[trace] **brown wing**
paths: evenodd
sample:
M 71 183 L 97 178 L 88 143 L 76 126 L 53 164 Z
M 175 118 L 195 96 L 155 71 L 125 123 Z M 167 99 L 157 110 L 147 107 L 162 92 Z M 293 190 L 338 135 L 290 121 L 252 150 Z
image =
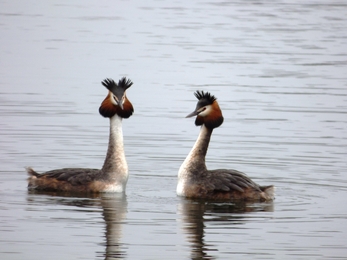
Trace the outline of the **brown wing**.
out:
M 234 191 L 243 192 L 245 190 L 250 188 L 257 191 L 261 191 L 259 185 L 254 182 L 245 174 L 236 170 L 226 169 L 219 169 L 217 170 L 213 170 L 209 171 L 209 175 L 207 176 L 209 181 L 209 187 L 210 191 L 225 191 L 223 192 Z
M 37 175 L 37 179 L 38 178 L 54 179 L 60 181 L 65 181 L 69 183 L 74 186 L 77 185 L 84 185 L 89 183 L 94 180 L 98 175 L 101 171 L 97 169 L 73 168 L 62 168 L 64 169 L 59 169 L 46 172 L 42 174 Z

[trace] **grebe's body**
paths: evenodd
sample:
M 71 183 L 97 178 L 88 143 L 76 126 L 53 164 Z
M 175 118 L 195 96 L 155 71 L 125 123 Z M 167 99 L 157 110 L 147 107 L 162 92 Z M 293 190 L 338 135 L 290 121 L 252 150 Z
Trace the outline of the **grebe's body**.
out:
M 131 117 L 133 110 L 133 106 L 127 98 L 125 92 L 133 83 L 125 78 L 123 78 L 116 84 L 112 79 L 106 79 L 101 83 L 110 91 L 100 106 L 99 111 L 102 116 L 110 118 L 110 132 L 108 149 L 104 164 L 101 170 L 97 169 L 75 168 L 66 168 L 49 171 L 41 174 L 36 172 L 28 166 L 27 171 L 30 176 L 28 179 L 28 188 L 32 190 L 53 191 L 76 192 L 94 193 L 103 192 L 125 192 L 128 176 L 128 168 L 124 152 L 122 125 L 122 119 Z
M 177 194 L 184 197 L 200 199 L 239 201 L 266 201 L 273 200 L 274 196 L 274 186 L 260 186 L 254 182 L 245 174 L 236 170 L 229 169 L 207 170 L 205 162 L 205 158 L 213 129 L 219 127 L 223 122 L 223 118 L 221 110 L 216 100 L 216 98 L 208 93 L 198 91 L 194 94 L 199 100 L 197 105 L 195 111 L 188 115 L 187 117 L 197 116 L 194 124 L 201 125 L 200 133 L 192 149 L 178 171 L 178 177 Z

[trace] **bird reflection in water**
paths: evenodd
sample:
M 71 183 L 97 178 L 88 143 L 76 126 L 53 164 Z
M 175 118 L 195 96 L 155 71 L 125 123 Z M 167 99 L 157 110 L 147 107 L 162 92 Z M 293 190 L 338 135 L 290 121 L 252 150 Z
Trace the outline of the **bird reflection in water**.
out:
M 32 203 L 38 203 L 51 205 L 56 204 L 66 206 L 79 207 L 75 210 L 80 212 L 80 208 L 87 208 L 91 210 L 101 208 L 102 210 L 102 215 L 105 222 L 105 240 L 104 244 L 105 248 L 105 252 L 96 252 L 98 259 L 104 259 L 108 260 L 117 259 L 122 259 L 126 258 L 126 246 L 121 242 L 122 236 L 122 226 L 127 214 L 127 204 L 126 195 L 122 193 L 111 193 L 89 194 L 53 192 L 35 191 L 28 191 L 28 195 L 27 200 L 29 205 Z
M 262 211 L 265 212 L 273 212 L 273 202 L 265 203 L 248 203 L 242 202 L 238 203 L 227 203 L 223 202 L 219 203 L 214 201 L 200 200 L 195 200 L 182 198 L 178 207 L 178 214 L 180 217 L 182 228 L 186 236 L 191 248 L 191 259 L 216 259 L 211 254 L 212 251 L 217 251 L 216 246 L 208 243 L 205 239 L 205 227 L 207 222 L 225 222 L 229 225 L 238 225 L 243 224 L 247 216 L 245 213 L 258 212 Z
M 103 215 L 105 222 L 106 226 L 105 233 L 106 240 L 105 249 L 106 247 L 105 255 L 105 259 L 109 260 L 114 259 L 122 259 L 126 257 L 126 246 L 121 243 L 122 233 L 122 228 L 123 222 L 126 218 L 127 210 L 127 205 L 126 196 L 123 194 L 107 193 L 102 196 L 101 202 L 103 210 Z

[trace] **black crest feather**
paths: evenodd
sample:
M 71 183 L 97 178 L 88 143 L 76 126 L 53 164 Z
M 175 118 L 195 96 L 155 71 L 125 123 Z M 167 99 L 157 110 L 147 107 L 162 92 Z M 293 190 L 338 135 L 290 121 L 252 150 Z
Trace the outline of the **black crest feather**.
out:
M 196 91 L 194 94 L 196 98 L 200 101 L 203 101 L 203 103 L 212 104 L 216 99 L 216 97 L 212 95 L 208 92 L 200 91 Z
M 101 82 L 103 86 L 104 86 L 108 89 L 110 90 L 111 89 L 114 87 L 118 86 L 117 85 L 114 81 L 113 79 L 106 78 L 105 80 Z
M 129 79 L 128 79 L 125 77 L 124 77 L 120 79 L 118 83 L 118 86 L 124 89 L 125 90 L 132 86 L 133 84 L 133 82 Z
M 107 78 L 101 82 L 103 86 L 104 86 L 109 90 L 113 92 L 115 92 L 116 88 L 118 87 L 122 89 L 124 91 L 133 85 L 133 82 L 125 77 L 123 77 L 118 81 L 118 85 L 113 79 Z

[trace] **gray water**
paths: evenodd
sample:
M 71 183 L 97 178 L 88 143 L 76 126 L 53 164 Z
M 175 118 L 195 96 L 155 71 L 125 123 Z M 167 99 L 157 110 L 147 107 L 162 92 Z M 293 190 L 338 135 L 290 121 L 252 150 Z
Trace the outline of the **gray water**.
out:
M 273 259 L 347 259 L 347 208 L 346 203 L 347 181 L 347 3 L 343 1 L 131 1 L 32 1 L 10 1 L 0 2 L 1 57 L 0 62 L 0 259 Z M 123 122 L 126 156 L 131 171 L 125 198 L 116 194 L 93 197 L 65 197 L 61 194 L 36 194 L 27 192 L 25 166 L 31 166 L 39 172 L 65 167 L 101 168 L 107 148 L 109 122 L 98 114 L 98 107 L 108 92 L 99 82 L 108 77 L 118 80 L 122 76 L 128 76 L 134 83 L 127 94 L 135 109 L 134 115 Z M 192 119 L 183 118 L 195 108 L 196 100 L 192 93 L 197 90 L 209 91 L 218 98 L 225 120 L 223 125 L 214 131 L 207 157 L 208 169 L 233 168 L 244 172 L 261 185 L 274 184 L 277 188 L 275 202 L 240 205 L 229 203 L 207 203 L 179 198 L 175 193 L 178 169 L 191 148 L 199 132 Z

